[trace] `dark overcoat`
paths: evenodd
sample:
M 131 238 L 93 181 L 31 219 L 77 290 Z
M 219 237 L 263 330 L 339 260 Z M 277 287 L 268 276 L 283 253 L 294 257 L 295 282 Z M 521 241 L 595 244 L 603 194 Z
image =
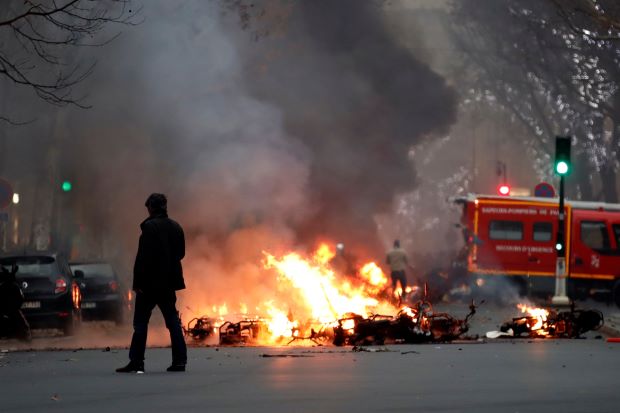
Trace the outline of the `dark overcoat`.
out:
M 168 217 L 166 213 L 158 213 L 151 216 L 140 224 L 142 232 L 140 238 L 134 268 L 133 290 L 147 292 L 160 292 L 181 290 L 185 288 L 181 261 L 185 254 L 185 242 L 183 230 L 179 224 Z

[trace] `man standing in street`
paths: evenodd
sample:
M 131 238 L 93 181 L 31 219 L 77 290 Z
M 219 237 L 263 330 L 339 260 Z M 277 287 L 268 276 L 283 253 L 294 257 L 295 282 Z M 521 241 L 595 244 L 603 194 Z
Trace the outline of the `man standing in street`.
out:
M 184 233 L 180 225 L 167 216 L 167 197 L 163 194 L 154 193 L 150 195 L 145 204 L 150 215 L 140 226 L 142 231 L 134 267 L 133 289 L 136 293 L 133 325 L 134 329 L 129 354 L 130 363 L 116 371 L 120 373 L 144 373 L 144 358 L 147 339 L 148 325 L 152 311 L 157 305 L 161 311 L 170 334 L 172 351 L 172 364 L 166 371 L 179 372 L 185 371 L 187 359 L 187 351 L 179 318 L 176 308 L 176 291 L 185 288 L 181 263 L 185 253 Z
M 402 249 L 401 249 L 399 240 L 394 240 L 393 249 L 388 252 L 386 262 L 389 266 L 391 271 L 391 278 L 393 291 L 396 291 L 397 285 L 399 282 L 402 290 L 400 298 L 405 297 L 407 286 L 407 279 L 405 271 L 408 264 L 406 252 Z

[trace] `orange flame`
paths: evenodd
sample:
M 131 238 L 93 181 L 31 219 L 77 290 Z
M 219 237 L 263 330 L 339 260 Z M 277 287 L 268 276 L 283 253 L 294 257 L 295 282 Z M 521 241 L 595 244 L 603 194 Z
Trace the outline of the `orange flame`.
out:
M 536 331 L 541 334 L 544 334 L 545 332 L 536 330 L 542 330 L 547 327 L 547 320 L 549 315 L 549 311 L 545 309 L 541 308 L 537 308 L 531 307 L 525 304 L 518 304 L 517 307 L 525 314 L 536 319 L 536 322 L 532 325 L 528 325 L 531 331 Z
M 271 337 L 266 338 L 271 342 L 280 338 L 291 338 L 295 336 L 300 323 L 295 320 L 291 320 L 287 314 L 274 306 L 273 302 L 266 302 L 268 316 L 267 323 L 269 332 Z
M 288 343 L 295 339 L 311 337 L 311 329 L 316 332 L 336 326 L 339 319 L 346 318 L 353 314 L 364 316 L 372 314 L 394 314 L 399 310 L 389 301 L 390 297 L 384 293 L 388 284 L 388 279 L 378 265 L 373 262 L 366 263 L 360 267 L 356 277 L 351 274 L 339 274 L 332 264 L 336 254 L 335 249 L 326 244 L 321 244 L 309 257 L 293 251 L 279 256 L 264 251 L 263 267 L 274 276 L 277 283 L 271 295 L 251 304 L 226 302 L 212 303 L 205 307 L 201 305 L 201 310 L 207 308 L 211 318 L 217 320 L 214 326 L 218 327 L 226 321 L 236 322 L 246 319 L 260 320 L 265 323 L 266 329 L 254 343 L 268 345 Z M 343 329 L 350 330 L 355 327 L 355 321 L 351 319 L 343 322 Z M 296 344 L 313 344 L 309 341 L 298 340 Z
M 355 327 L 355 320 L 353 319 L 347 319 L 342 322 L 342 328 L 345 330 L 353 330 Z
M 375 291 L 377 292 L 386 286 L 388 282 L 387 278 L 381 269 L 376 263 L 371 262 L 364 265 L 360 270 L 360 275 L 372 286 L 376 287 Z
M 322 243 L 318 248 L 314 255 L 314 260 L 321 265 L 327 265 L 331 259 L 335 257 L 336 253 L 330 248 L 328 244 Z
M 308 310 L 311 318 L 323 323 L 332 322 L 346 313 L 367 314 L 379 305 L 379 301 L 366 294 L 362 287 L 354 287 L 348 282 L 343 282 L 339 284 L 333 271 L 325 266 L 326 262 L 316 259 L 312 262 L 305 260 L 296 253 L 290 253 L 279 259 L 270 254 L 266 254 L 266 268 L 272 268 L 277 269 L 280 281 L 287 283 L 292 287 L 302 300 L 299 304 Z

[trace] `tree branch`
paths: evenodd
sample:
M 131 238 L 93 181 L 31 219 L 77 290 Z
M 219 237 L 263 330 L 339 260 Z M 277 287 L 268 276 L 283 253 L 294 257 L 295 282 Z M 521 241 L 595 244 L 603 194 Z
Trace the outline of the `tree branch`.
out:
M 9 4 L 8 16 L 0 21 L 0 35 L 2 30 L 12 32 L 14 41 L 0 46 L 0 74 L 17 86 L 29 88 L 41 99 L 54 105 L 71 105 L 81 108 L 90 108 L 79 98 L 73 97 L 72 88 L 85 79 L 94 71 L 95 63 L 85 65 L 73 64 L 70 48 L 87 46 L 92 47 L 104 46 L 119 37 L 119 32 L 98 40 L 97 35 L 109 24 L 134 25 L 141 23 L 135 20 L 142 8 L 132 10 L 129 6 L 132 0 L 6 0 Z

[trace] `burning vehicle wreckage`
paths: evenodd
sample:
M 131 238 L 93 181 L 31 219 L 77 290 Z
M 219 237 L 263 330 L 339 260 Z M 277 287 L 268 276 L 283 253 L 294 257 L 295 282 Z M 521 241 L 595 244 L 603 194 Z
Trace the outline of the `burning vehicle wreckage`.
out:
M 409 344 L 431 342 L 448 342 L 465 338 L 464 334 L 469 331 L 469 321 L 476 311 L 476 307 L 473 301 L 469 307 L 470 311 L 464 319 L 458 319 L 445 312 L 434 312 L 431 303 L 425 300 L 421 300 L 411 307 L 403 307 L 396 316 L 373 315 L 368 318 L 364 318 L 358 315 L 352 314 L 348 317 L 338 320 L 338 325 L 334 328 L 333 345 L 381 345 L 387 343 L 404 343 Z
M 336 272 L 332 264 L 337 255 L 324 243 L 318 249 L 312 258 L 305 259 L 293 252 L 280 258 L 265 253 L 265 268 L 275 270 L 281 300 L 273 299 L 266 300 L 258 309 L 268 316 L 247 317 L 247 311 L 241 311 L 236 321 L 224 321 L 230 314 L 220 314 L 215 317 L 198 317 L 191 320 L 184 329 L 190 343 L 200 343 L 219 333 L 219 345 L 323 345 L 332 344 L 337 346 L 405 343 L 447 342 L 464 338 L 469 328 L 469 321 L 476 311 L 473 301 L 465 318 L 459 319 L 447 313 L 434 311 L 433 306 L 426 298 L 426 287 L 422 298 L 408 306 L 401 290 L 391 291 L 387 278 L 379 267 L 371 262 L 361 266 L 355 274 L 347 276 Z M 211 311 L 219 310 L 216 305 Z
M 403 307 L 395 316 L 372 314 L 366 318 L 358 314 L 350 313 L 332 323 L 307 323 L 308 330 L 297 328 L 293 329 L 290 335 L 282 336 L 278 343 L 288 345 L 293 343 L 310 342 L 316 345 L 332 344 L 338 346 L 381 345 L 389 343 L 396 344 L 408 344 L 434 342 L 447 342 L 465 338 L 464 334 L 469 330 L 469 321 L 475 313 L 476 307 L 472 302 L 470 311 L 464 319 L 458 319 L 445 312 L 434 312 L 430 302 L 423 300 L 412 306 Z M 219 323 L 211 317 L 194 318 L 184 330 L 186 335 L 196 342 L 203 341 L 219 332 L 219 345 L 243 345 L 262 344 L 264 336 L 270 334 L 269 320 L 258 318 L 244 319 L 235 323 L 226 321 L 215 327 Z M 303 331 L 309 331 L 307 335 L 303 335 Z
M 573 302 L 569 311 L 556 311 L 552 309 L 536 308 L 530 307 L 524 304 L 519 304 L 518 308 L 526 315 L 514 318 L 512 320 L 505 323 L 500 327 L 500 331 L 492 331 L 485 334 L 489 338 L 517 338 L 521 337 L 528 338 L 579 338 L 588 331 L 594 331 L 600 329 L 604 323 L 604 319 L 603 315 L 600 311 L 591 309 L 588 310 L 576 309 Z

